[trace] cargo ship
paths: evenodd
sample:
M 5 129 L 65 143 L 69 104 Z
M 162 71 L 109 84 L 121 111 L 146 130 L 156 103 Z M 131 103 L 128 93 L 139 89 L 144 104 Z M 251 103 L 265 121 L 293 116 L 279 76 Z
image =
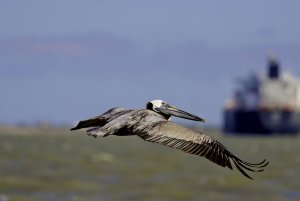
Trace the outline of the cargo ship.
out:
M 224 117 L 223 128 L 224 132 L 228 134 L 293 134 L 300 133 L 300 79 L 287 72 L 281 72 L 281 68 L 277 58 L 271 56 L 268 60 L 267 70 L 265 75 L 259 75 L 253 72 L 244 78 L 238 79 L 237 83 L 237 87 L 233 94 L 233 96 L 226 101 L 223 113 Z

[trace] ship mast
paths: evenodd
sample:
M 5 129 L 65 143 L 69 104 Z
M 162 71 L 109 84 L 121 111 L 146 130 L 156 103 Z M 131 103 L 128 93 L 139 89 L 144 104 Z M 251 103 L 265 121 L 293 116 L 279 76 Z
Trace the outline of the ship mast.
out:
M 267 74 L 270 79 L 278 79 L 280 75 L 280 66 L 278 60 L 275 56 L 271 55 L 270 57 L 269 55 L 268 64 L 268 70 Z

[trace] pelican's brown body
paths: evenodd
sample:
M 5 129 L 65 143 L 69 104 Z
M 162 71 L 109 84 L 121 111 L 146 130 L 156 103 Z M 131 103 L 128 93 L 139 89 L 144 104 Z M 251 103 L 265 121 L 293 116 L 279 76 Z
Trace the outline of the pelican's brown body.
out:
M 169 147 L 181 150 L 188 153 L 202 156 L 219 165 L 233 169 L 231 161 L 241 173 L 245 176 L 252 179 L 245 171 L 246 170 L 257 172 L 261 172 L 268 163 L 266 160 L 255 164 L 245 162 L 234 155 L 224 147 L 221 143 L 209 136 L 204 134 L 179 125 L 169 121 L 169 116 L 160 113 L 154 110 L 147 109 L 131 110 L 120 108 L 113 108 L 100 116 L 79 122 L 77 126 L 70 130 L 75 130 L 83 128 L 92 128 L 87 130 L 87 134 L 94 137 L 102 136 L 103 137 L 111 135 L 123 136 L 136 135 L 147 141 L 162 144 Z

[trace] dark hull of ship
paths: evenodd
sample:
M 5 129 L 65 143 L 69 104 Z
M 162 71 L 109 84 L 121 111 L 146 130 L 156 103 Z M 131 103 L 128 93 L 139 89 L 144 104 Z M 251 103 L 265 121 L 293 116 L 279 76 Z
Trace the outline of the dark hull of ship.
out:
M 268 135 L 273 134 L 293 134 L 300 133 L 300 112 L 275 109 L 277 110 L 253 110 L 249 111 L 241 110 L 224 110 L 224 120 L 223 129 L 225 133 L 230 134 L 264 134 Z

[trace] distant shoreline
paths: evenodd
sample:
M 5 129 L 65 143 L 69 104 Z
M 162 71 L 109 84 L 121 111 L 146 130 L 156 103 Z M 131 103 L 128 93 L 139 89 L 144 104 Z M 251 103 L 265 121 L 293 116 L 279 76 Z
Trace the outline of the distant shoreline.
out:
M 29 125 L 24 126 L 20 126 L 4 125 L 0 125 L 0 135 L 21 135 L 23 136 L 28 135 L 32 135 L 51 134 L 65 134 L 69 133 L 69 131 L 70 127 L 64 126 L 65 127 L 49 126 L 27 126 Z
M 31 135 L 40 135 L 49 134 L 53 135 L 62 134 L 71 134 L 70 128 L 72 127 L 71 125 L 57 126 L 50 125 L 46 124 L 40 124 L 38 125 L 0 125 L 0 135 L 18 135 L 22 136 Z M 221 132 L 220 128 L 214 127 L 189 127 L 195 130 L 206 132 Z M 84 132 L 84 130 L 81 131 Z

